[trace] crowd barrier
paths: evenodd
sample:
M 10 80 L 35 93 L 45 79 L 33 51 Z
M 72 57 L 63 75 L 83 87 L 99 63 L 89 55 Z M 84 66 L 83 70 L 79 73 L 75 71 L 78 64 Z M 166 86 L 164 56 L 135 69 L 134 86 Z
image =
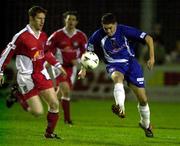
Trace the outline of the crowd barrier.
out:
M 169 65 L 155 66 L 153 70 L 149 71 L 144 65 L 144 70 L 145 82 L 147 93 L 148 96 L 150 100 L 165 101 L 180 101 L 180 65 L 178 64 L 173 64 Z M 96 69 L 92 71 L 88 71 L 85 79 L 76 80 L 71 96 L 75 99 L 78 98 L 113 98 L 113 88 L 114 88 L 113 84 L 111 80 L 106 73 L 104 64 L 100 63 L 100 65 Z M 8 67 L 5 74 L 6 74 L 6 78 L 8 82 L 12 82 L 16 71 L 14 62 L 12 62 Z M 125 86 L 126 98 L 127 100 L 134 99 L 135 99 L 133 94 L 125 82 Z
M 150 100 L 167 101 L 180 101 L 180 65 L 176 64 L 177 65 L 171 65 L 155 66 L 154 69 L 150 71 L 145 67 L 144 68 L 145 83 L 147 91 L 148 97 L 149 95 Z M 98 68 L 93 71 L 89 71 L 87 75 L 87 78 L 83 80 L 78 80 L 76 81 L 72 95 L 75 98 L 113 98 L 113 84 L 106 72 L 103 64 L 100 64 Z M 127 86 L 126 82 L 125 84 L 126 98 L 129 99 L 134 99 L 133 95 L 131 91 Z

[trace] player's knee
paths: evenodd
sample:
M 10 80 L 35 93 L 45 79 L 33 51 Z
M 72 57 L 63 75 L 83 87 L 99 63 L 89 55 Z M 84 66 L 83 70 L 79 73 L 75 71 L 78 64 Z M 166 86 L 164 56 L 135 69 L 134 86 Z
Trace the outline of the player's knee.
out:
M 59 98 L 65 97 L 63 98 L 68 98 L 69 96 L 69 92 L 63 92 L 62 96 Z
M 139 104 L 142 106 L 146 106 L 148 102 L 147 99 L 148 98 L 139 100 Z
M 137 94 L 138 100 L 140 105 L 143 106 L 147 105 L 148 102 L 147 98 L 148 99 L 146 95 L 147 94 L 139 94 L 138 96 Z
M 35 117 L 39 117 L 39 116 L 43 115 L 44 111 L 43 109 L 34 109 L 36 110 L 31 110 L 31 112 Z
M 116 71 L 112 73 L 111 77 L 114 83 L 114 84 L 119 83 L 123 83 L 124 77 L 125 76 L 121 73 L 117 71 Z
M 64 89 L 66 90 L 63 90 L 62 94 L 63 93 L 62 95 L 65 97 L 68 97 L 70 93 L 70 89 L 68 88 Z
M 59 101 L 57 100 L 55 101 L 54 101 L 50 103 L 49 104 L 50 110 L 53 111 L 59 111 Z

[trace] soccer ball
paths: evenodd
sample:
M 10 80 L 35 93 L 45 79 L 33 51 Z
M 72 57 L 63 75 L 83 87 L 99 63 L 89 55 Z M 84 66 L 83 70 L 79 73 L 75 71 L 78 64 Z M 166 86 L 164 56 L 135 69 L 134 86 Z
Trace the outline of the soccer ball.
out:
M 95 69 L 99 64 L 99 59 L 97 55 L 93 52 L 84 52 L 86 53 L 82 54 L 81 59 L 81 64 L 87 69 Z

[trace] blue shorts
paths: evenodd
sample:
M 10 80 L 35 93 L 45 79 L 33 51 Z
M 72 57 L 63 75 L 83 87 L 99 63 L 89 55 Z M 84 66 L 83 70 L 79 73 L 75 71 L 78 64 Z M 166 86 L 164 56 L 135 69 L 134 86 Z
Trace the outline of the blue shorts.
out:
M 118 71 L 122 73 L 124 75 L 125 79 L 129 85 L 129 83 L 130 83 L 138 87 L 142 87 L 146 86 L 144 84 L 144 79 L 143 72 L 142 68 L 135 58 L 130 59 L 128 62 L 122 63 L 111 63 L 107 64 L 106 69 L 109 75 L 111 75 L 114 71 Z

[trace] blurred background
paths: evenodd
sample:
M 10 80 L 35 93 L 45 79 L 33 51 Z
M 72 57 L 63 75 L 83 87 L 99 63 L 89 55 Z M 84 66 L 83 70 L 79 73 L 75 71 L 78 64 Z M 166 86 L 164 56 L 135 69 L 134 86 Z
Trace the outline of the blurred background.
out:
M 26 0 L 6 0 L 3 5 L 1 5 L 1 25 L 1 37 L 0 46 L 1 52 L 16 33 L 26 26 L 28 22 L 27 12 L 30 7 L 34 5 L 39 5 L 47 9 L 48 13 L 44 30 L 49 35 L 56 30 L 63 27 L 62 20 L 62 13 L 68 10 L 77 10 L 80 18 L 78 28 L 87 34 L 88 38 L 100 25 L 100 19 L 103 13 L 108 12 L 116 13 L 119 23 L 136 27 L 147 32 L 153 36 L 155 43 L 156 65 L 153 71 L 148 71 L 145 66 L 145 62 L 147 58 L 147 49 L 143 46 L 139 45 L 136 51 L 136 55 L 143 66 L 146 80 L 146 85 L 148 94 L 151 100 L 170 101 L 180 101 L 180 28 L 180 0 L 101 0 L 88 0 L 84 1 L 70 0 L 40 0 L 36 1 Z M 112 98 L 113 86 L 106 73 L 102 64 L 101 63 L 96 71 L 90 71 L 86 79 L 77 81 L 72 96 L 75 98 Z M 6 70 L 6 79 L 7 81 L 3 88 L 7 88 L 14 79 L 15 70 L 13 61 Z M 127 99 L 133 99 L 128 87 L 126 87 Z M 4 94 L 4 90 L 1 90 L 0 94 Z

